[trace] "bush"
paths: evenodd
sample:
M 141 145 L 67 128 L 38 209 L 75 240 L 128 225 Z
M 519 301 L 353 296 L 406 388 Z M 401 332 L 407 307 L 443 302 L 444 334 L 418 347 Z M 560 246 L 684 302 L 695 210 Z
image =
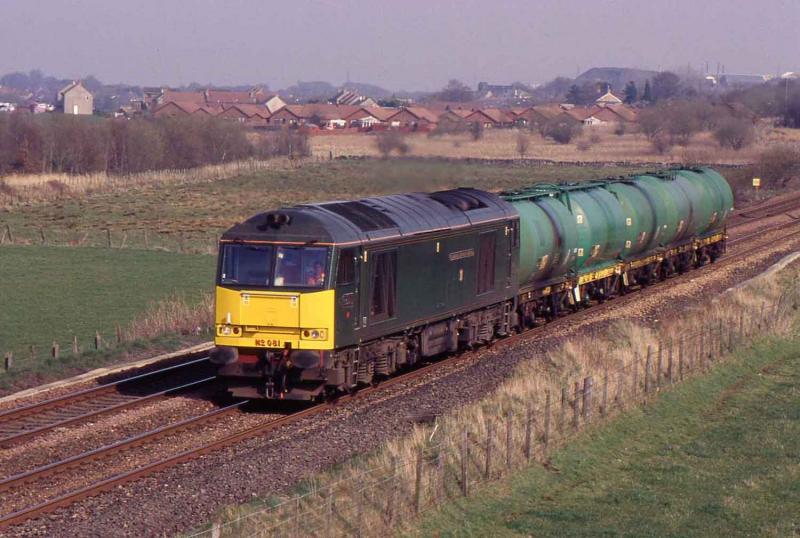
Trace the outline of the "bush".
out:
M 721 121 L 714 132 L 714 136 L 722 147 L 727 147 L 737 151 L 753 143 L 755 132 L 752 122 L 746 119 L 730 117 Z
M 624 122 L 618 122 L 615 127 L 613 133 L 617 136 L 623 136 L 626 132 L 626 126 Z
M 542 126 L 541 130 L 542 136 L 549 138 L 560 144 L 568 144 L 581 133 L 582 128 L 580 123 L 574 120 L 561 117 L 556 117 L 549 120 Z
M 651 139 L 651 143 L 654 150 L 660 155 L 666 154 L 671 150 L 672 146 L 672 138 L 665 133 L 659 133 Z
M 593 144 L 599 144 L 602 140 L 600 133 L 596 132 L 592 132 L 589 138 L 589 141 Z
M 376 134 L 375 142 L 377 149 L 383 158 L 387 158 L 393 151 L 397 151 L 399 155 L 404 155 L 408 153 L 410 149 L 406 141 L 404 134 L 398 131 L 384 131 Z
M 266 134 L 261 141 L 257 149 L 257 154 L 262 157 L 267 158 L 282 156 L 294 159 L 311 156 L 311 150 L 307 133 L 294 129 L 290 129 L 286 128 L 279 131 Z
M 792 178 L 800 175 L 800 147 L 787 145 L 778 145 L 764 150 L 759 157 L 756 166 L 757 173 L 766 181 L 774 185 L 783 186 Z
M 480 140 L 483 137 L 484 129 L 483 125 L 479 121 L 475 121 L 470 124 L 469 128 L 470 134 L 473 140 L 476 141 Z

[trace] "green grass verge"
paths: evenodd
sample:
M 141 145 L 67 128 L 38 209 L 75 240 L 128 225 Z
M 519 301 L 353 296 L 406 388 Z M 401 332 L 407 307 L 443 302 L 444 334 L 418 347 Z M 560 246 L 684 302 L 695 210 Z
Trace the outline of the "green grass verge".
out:
M 214 260 L 213 256 L 119 249 L 45 247 L 39 246 L 2 246 L 0 252 L 0 295 L 3 299 L 0 311 L 0 354 L 10 351 L 15 352 L 18 368 L 29 364 L 29 346 L 34 345 L 40 358 L 46 357 L 54 340 L 60 343 L 65 355 L 69 354 L 72 337 L 77 336 L 83 349 L 89 348 L 96 330 L 109 339 L 113 338 L 116 323 L 124 326 L 145 310 L 151 302 L 175 294 L 183 295 L 190 302 L 213 290 Z
M 800 536 L 800 340 L 766 342 L 736 357 L 707 376 L 692 380 L 663 395 L 648 408 L 635 410 L 575 440 L 552 455 L 550 471 L 536 465 L 507 481 L 477 489 L 470 499 L 453 501 L 426 517 L 412 534 L 445 536 Z

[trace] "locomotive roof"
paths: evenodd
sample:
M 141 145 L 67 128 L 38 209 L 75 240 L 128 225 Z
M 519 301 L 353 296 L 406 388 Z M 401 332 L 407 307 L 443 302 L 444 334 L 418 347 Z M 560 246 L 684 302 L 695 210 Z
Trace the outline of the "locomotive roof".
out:
M 445 230 L 516 217 L 517 212 L 512 205 L 492 193 L 470 188 L 460 188 L 451 190 L 428 193 L 410 193 L 367 198 L 353 201 L 341 201 L 301 205 L 258 214 L 232 227 L 221 236 L 224 241 L 250 241 L 305 243 L 361 243 L 393 237 L 400 237 L 439 230 Z

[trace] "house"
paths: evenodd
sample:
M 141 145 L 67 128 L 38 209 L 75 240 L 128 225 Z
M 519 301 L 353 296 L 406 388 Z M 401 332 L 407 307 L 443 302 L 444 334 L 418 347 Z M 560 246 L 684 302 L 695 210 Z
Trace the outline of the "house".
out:
M 373 107 L 378 105 L 371 97 L 362 96 L 356 91 L 343 88 L 336 95 L 333 99 L 333 103 L 340 105 L 353 105 L 365 107 Z
M 247 104 L 235 104 L 223 108 L 217 115 L 219 118 L 244 124 L 251 127 L 267 127 L 269 124 L 269 119 L 271 115 L 265 105 Z
M 434 128 L 438 121 L 438 116 L 428 109 L 421 107 L 403 107 L 392 115 L 387 121 L 393 127 L 415 130 L 419 129 L 426 130 Z
M 286 105 L 272 113 L 268 121 L 268 125 L 275 127 L 289 126 L 294 127 L 298 126 L 305 122 L 305 118 L 303 109 L 303 105 Z
M 611 105 L 618 105 L 623 104 L 623 101 L 617 97 L 608 89 L 605 94 L 596 99 L 595 103 L 600 106 Z
M 472 124 L 476 122 L 480 123 L 485 128 L 498 128 L 513 125 L 513 120 L 503 111 L 496 108 L 483 108 L 473 112 L 464 119 L 469 123 Z
M 93 112 L 93 95 L 83 85 L 81 81 L 75 81 L 68 85 L 58 92 L 57 100 L 61 105 L 62 113 L 76 115 L 91 115 Z
M 263 88 L 257 87 L 247 91 L 243 91 L 208 89 L 193 91 L 180 91 L 168 89 L 162 89 L 157 93 L 152 89 L 145 89 L 145 101 L 150 109 L 172 102 L 212 107 L 222 107 L 237 104 L 244 104 L 265 105 L 270 114 L 287 105 L 276 93 L 267 92 Z
M 371 128 L 386 123 L 389 118 L 397 112 L 397 109 L 379 107 L 375 106 L 362 106 L 345 118 L 349 126 L 360 128 Z

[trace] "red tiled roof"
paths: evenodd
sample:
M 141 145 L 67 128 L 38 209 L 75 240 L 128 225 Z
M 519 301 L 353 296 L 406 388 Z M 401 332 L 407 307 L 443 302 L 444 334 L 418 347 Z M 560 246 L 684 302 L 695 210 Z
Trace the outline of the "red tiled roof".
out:
M 205 95 L 201 92 L 187 92 L 171 90 L 165 90 L 160 98 L 162 103 L 174 102 L 189 103 L 195 103 L 198 105 L 205 105 Z

